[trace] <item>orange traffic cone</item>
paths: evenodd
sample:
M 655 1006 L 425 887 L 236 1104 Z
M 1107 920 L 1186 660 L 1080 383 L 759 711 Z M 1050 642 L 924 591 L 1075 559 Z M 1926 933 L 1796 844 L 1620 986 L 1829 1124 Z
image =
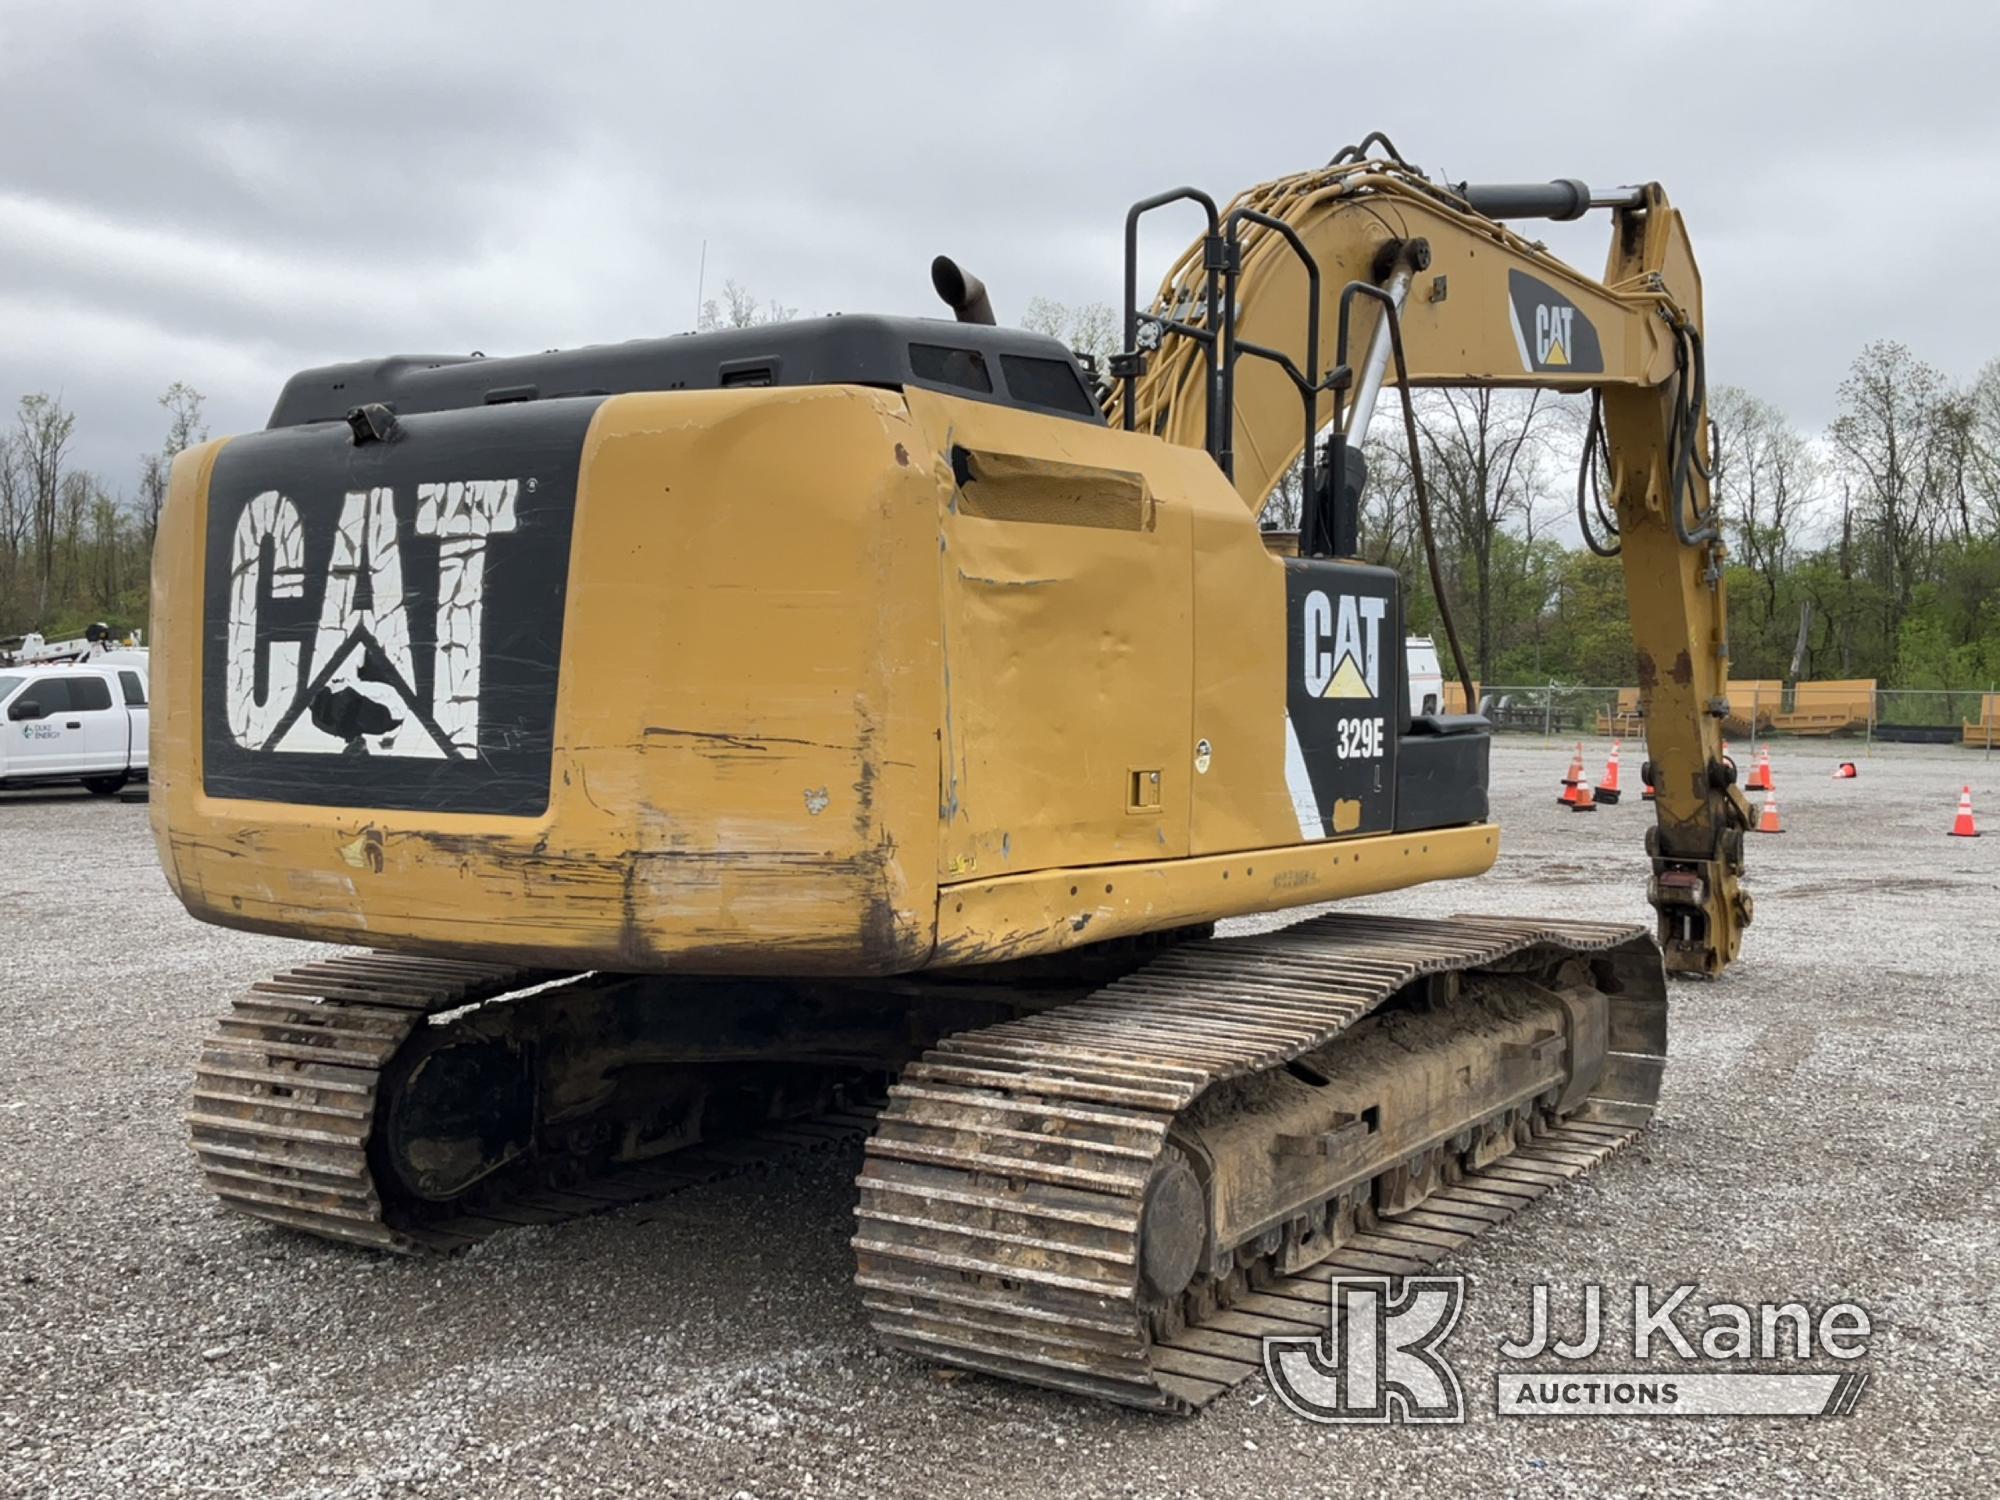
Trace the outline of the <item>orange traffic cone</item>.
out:
M 1760 757 L 1745 785 L 1746 790 L 1769 791 L 1774 789 L 1767 745 L 1760 749 Z
M 1570 812 L 1595 812 L 1598 805 L 1593 795 L 1590 783 L 1586 780 L 1579 782 L 1575 790 L 1575 799 L 1569 803 Z
M 1761 834 L 1779 834 L 1785 832 L 1781 822 L 1777 800 L 1774 793 L 1768 795 L 1762 806 L 1760 819 L 1755 831 Z
M 1980 836 L 1974 822 L 1971 802 L 1970 785 L 1963 787 L 1954 824 L 1950 831 L 1950 836 L 1961 837 L 1976 837 Z
M 1652 768 L 1650 760 L 1645 760 L 1641 765 L 1642 786 L 1642 800 L 1648 802 L 1656 801 L 1656 792 L 1652 780 Z
M 1559 794 L 1558 800 L 1559 806 L 1570 807 L 1576 802 L 1579 787 L 1583 782 L 1583 760 L 1580 741 L 1576 747 L 1571 764 L 1562 782 L 1564 790 Z
M 1841 761 L 1837 765 L 1831 779 L 1856 779 L 1857 771 L 1854 761 Z
M 1623 740 L 1612 740 L 1612 757 L 1604 763 L 1604 780 L 1598 783 L 1598 802 L 1616 802 L 1618 798 L 1618 748 Z

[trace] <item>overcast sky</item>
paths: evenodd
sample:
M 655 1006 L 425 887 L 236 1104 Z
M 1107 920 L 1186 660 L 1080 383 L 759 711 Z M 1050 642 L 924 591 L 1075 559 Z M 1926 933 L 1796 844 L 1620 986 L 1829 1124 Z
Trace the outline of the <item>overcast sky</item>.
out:
M 1133 198 L 1183 182 L 1229 193 L 1318 163 L 1371 128 L 1386 129 L 1411 159 L 1455 179 L 1659 180 L 1687 214 L 1705 278 L 1712 380 L 1747 385 L 1815 428 L 1831 417 L 1838 378 L 1865 341 L 1895 337 L 1960 379 L 2000 352 L 2000 7 L 1989 3 L 1607 3 L 1259 4 L 1251 0 L 987 5 L 483 3 L 468 5 L 0 3 L 0 406 L 29 391 L 58 392 L 79 415 L 77 458 L 125 489 L 164 427 L 154 398 L 176 378 L 203 390 L 216 433 L 261 426 L 286 375 L 306 365 L 399 352 L 513 352 L 681 331 L 693 324 L 704 241 L 710 295 L 728 278 L 806 311 L 935 312 L 927 261 L 944 250 L 985 276 L 1004 322 L 1036 294 L 1071 302 L 1117 299 L 1122 212 Z M 1589 272 L 1602 269 L 1603 215 L 1549 237 Z M 1183 234 L 1151 244 L 1142 280 L 1154 281 Z

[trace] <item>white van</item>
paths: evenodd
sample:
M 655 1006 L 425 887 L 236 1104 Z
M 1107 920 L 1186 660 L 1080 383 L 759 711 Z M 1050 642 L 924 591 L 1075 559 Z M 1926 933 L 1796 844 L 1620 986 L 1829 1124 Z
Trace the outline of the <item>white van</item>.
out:
M 0 787 L 78 780 L 93 793 L 109 796 L 147 768 L 150 684 L 144 662 L 0 668 Z

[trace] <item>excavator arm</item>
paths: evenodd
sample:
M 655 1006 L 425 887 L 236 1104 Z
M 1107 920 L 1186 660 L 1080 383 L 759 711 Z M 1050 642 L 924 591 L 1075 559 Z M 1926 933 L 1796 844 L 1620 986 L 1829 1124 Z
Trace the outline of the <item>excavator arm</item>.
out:
M 1595 197 L 1582 183 L 1441 187 L 1392 156 L 1384 161 L 1347 151 L 1326 168 L 1260 184 L 1224 207 L 1188 188 L 1136 204 L 1126 223 L 1126 350 L 1112 361 L 1111 420 L 1211 452 L 1253 512 L 1302 457 L 1307 477 L 1302 552 L 1345 557 L 1357 551 L 1362 439 L 1383 386 L 1534 387 L 1594 395 L 1589 445 L 1609 473 L 1608 538 L 1585 537 L 1623 560 L 1658 821 L 1647 837 L 1660 939 L 1671 972 L 1716 976 L 1736 957 L 1753 905 L 1739 878 L 1750 811 L 1720 741 L 1728 665 L 1724 552 L 1705 473 L 1700 278 L 1681 216 L 1656 184 Z M 1135 305 L 1137 226 L 1144 213 L 1186 201 L 1205 211 L 1208 229 L 1173 265 L 1149 309 Z M 1611 209 L 1614 234 L 1603 280 L 1591 280 L 1505 225 L 1503 218 L 1575 219 L 1595 206 Z

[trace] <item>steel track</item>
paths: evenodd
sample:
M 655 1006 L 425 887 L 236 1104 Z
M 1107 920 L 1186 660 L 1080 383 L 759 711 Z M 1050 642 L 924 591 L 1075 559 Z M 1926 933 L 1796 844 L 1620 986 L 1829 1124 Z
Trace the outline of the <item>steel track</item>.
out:
M 1616 1150 L 1646 1125 L 1657 1098 L 1665 1051 L 1665 983 L 1658 952 L 1642 928 L 1463 917 L 1441 922 L 1332 914 L 1262 937 L 1187 944 L 1074 1005 L 948 1038 L 903 1072 L 871 1140 L 859 1187 L 856 1279 L 876 1330 L 892 1345 L 946 1363 L 1144 1408 L 1196 1410 L 1261 1367 L 1260 1336 L 1327 1330 L 1333 1276 L 1417 1272 Z M 1140 1272 L 1142 1207 L 1179 1117 L 1215 1084 L 1277 1068 L 1326 1043 L 1409 986 L 1436 974 L 1559 963 L 1577 953 L 1611 958 L 1610 1057 L 1594 1094 L 1501 1161 L 1456 1178 L 1405 1213 L 1368 1220 L 1328 1258 L 1298 1277 L 1256 1273 L 1196 1289 L 1179 1308 L 1148 1307 Z
M 568 976 L 522 967 L 367 953 L 306 964 L 251 986 L 203 1043 L 188 1118 L 192 1147 L 210 1187 L 227 1206 L 256 1218 L 323 1237 L 405 1254 L 460 1250 L 508 1228 L 557 1222 L 715 1181 L 800 1153 L 828 1149 L 861 1139 L 875 1124 L 871 1109 L 845 1107 L 673 1152 L 641 1165 L 623 1165 L 555 1185 L 538 1183 L 478 1194 L 473 1208 L 427 1213 L 421 1222 L 399 1221 L 394 1198 L 379 1181 L 369 1146 L 382 1108 L 385 1071 L 405 1043 L 438 1012 L 505 998 Z

